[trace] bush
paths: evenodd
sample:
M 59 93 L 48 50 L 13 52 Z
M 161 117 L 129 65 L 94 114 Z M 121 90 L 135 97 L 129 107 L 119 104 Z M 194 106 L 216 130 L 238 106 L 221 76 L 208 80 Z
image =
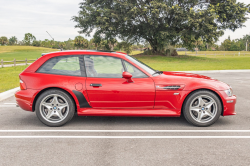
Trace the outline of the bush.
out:
M 178 56 L 178 54 L 176 50 L 173 46 L 169 45 L 166 47 L 165 55 L 168 56 Z

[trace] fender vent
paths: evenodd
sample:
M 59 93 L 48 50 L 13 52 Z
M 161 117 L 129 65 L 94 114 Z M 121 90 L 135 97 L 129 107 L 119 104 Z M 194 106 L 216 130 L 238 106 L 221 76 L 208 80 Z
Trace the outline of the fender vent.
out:
M 171 86 L 167 86 L 163 87 L 163 89 L 170 90 L 177 90 L 181 87 L 178 85 L 169 85 Z

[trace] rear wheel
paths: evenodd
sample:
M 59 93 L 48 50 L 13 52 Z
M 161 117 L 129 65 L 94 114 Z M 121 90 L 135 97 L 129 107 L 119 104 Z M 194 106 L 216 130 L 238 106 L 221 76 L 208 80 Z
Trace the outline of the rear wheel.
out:
M 218 97 L 213 93 L 209 91 L 203 90 L 195 92 L 194 93 L 190 95 L 184 104 L 183 111 L 184 116 L 187 121 L 192 124 L 196 126 L 204 127 L 209 126 L 216 122 L 219 118 L 221 114 L 222 110 L 222 106 L 220 101 Z
M 39 96 L 35 106 L 36 114 L 39 120 L 43 123 L 48 126 L 55 127 L 61 126 L 65 124 L 73 118 L 75 111 L 75 106 L 71 98 L 68 94 L 63 91 L 56 89 L 52 89 L 46 91 Z

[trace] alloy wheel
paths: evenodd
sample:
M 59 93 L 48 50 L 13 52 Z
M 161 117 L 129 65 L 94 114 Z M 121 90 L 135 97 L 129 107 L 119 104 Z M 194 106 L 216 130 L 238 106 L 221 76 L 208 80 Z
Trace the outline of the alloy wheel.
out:
M 218 108 L 216 103 L 214 99 L 211 97 L 207 95 L 200 95 L 198 96 L 192 100 L 190 105 L 189 110 L 191 117 L 196 121 L 200 123 L 205 123 L 209 122 L 213 120 L 217 113 Z
M 64 120 L 67 116 L 69 112 L 69 105 L 66 99 L 62 96 L 58 94 L 51 94 L 43 98 L 40 104 L 40 112 L 43 118 L 47 121 L 53 123 L 58 123 Z

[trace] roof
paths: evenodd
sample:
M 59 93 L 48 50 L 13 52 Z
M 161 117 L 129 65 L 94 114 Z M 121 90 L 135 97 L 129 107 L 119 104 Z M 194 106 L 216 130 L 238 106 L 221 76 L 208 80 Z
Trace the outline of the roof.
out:
M 100 50 L 67 50 L 63 51 L 58 51 L 46 53 L 42 53 L 41 55 L 43 56 L 47 54 L 57 53 L 61 53 L 74 52 L 79 52 L 77 53 L 82 52 L 98 52 L 109 53 L 113 53 L 123 55 L 127 55 L 127 53 L 119 52 L 112 51 Z

